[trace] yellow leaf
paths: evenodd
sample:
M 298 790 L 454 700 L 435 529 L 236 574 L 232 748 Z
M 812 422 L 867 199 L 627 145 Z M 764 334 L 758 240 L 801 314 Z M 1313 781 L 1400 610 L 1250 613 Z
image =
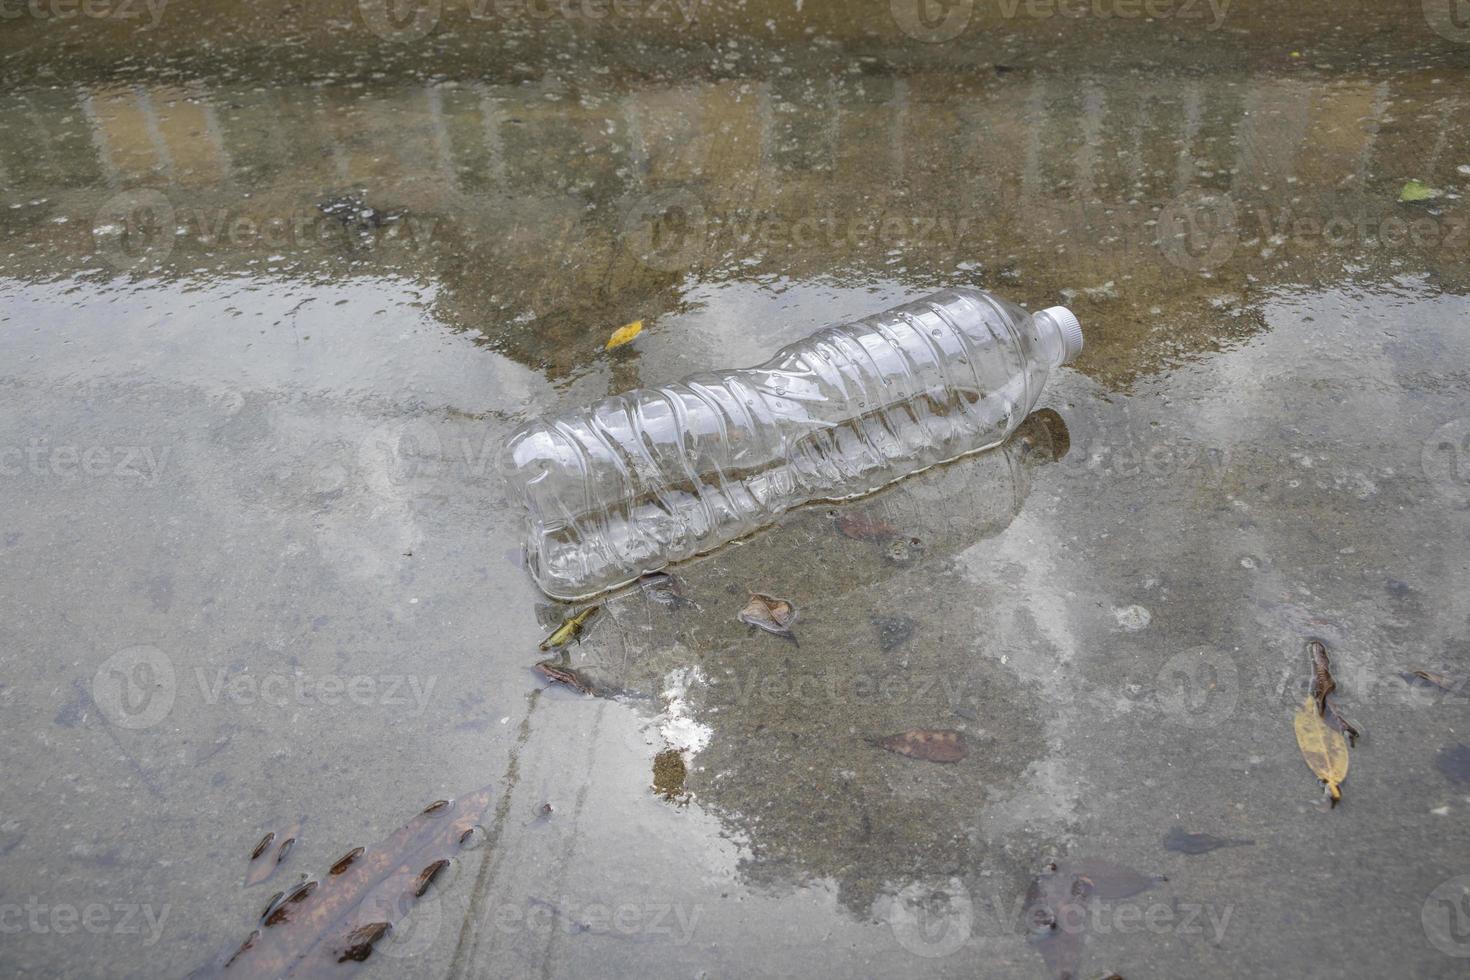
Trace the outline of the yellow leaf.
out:
M 1308 696 L 1296 714 L 1294 721 L 1296 739 L 1307 765 L 1325 783 L 1334 803 L 1341 798 L 1340 787 L 1348 772 L 1349 760 L 1348 745 L 1343 735 L 1329 727 L 1318 711 L 1314 697 Z
M 605 349 L 609 350 L 630 342 L 638 336 L 643 330 L 643 322 L 640 318 L 615 330 L 605 345 Z

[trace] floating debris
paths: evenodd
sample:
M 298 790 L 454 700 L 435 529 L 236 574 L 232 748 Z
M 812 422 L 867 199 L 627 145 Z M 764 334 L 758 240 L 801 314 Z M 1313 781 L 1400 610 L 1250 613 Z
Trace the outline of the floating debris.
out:
M 286 860 L 293 848 L 300 831 L 301 821 L 297 820 L 281 833 L 267 832 L 252 851 L 244 883 L 247 888 L 262 883 L 270 879 L 276 871 Z
M 620 327 L 612 333 L 605 345 L 605 350 L 611 350 L 630 342 L 640 335 L 643 329 L 643 321 L 639 319 Z
M 371 955 L 375 943 L 401 919 L 470 838 L 488 808 L 491 792 L 489 786 L 454 803 L 440 801 L 431 805 L 377 846 L 352 849 L 337 861 L 323 881 L 307 880 L 269 902 L 255 931 L 231 954 L 197 972 L 193 976 L 242 978 L 309 977 L 341 976 L 342 964 L 363 962 Z
M 885 561 L 898 566 L 906 566 L 921 560 L 925 552 L 924 546 L 920 538 L 902 538 L 890 541 L 882 550 L 882 556 Z
M 1256 843 L 1252 840 L 1222 838 L 1205 833 L 1190 833 L 1176 826 L 1167 833 L 1163 842 L 1167 850 L 1190 855 L 1197 855 L 1223 848 L 1246 846 L 1252 846 Z
M 539 649 L 544 651 L 563 646 L 574 640 L 579 642 L 588 624 L 601 607 L 595 605 L 587 608 L 568 618 L 539 645 Z
M 877 632 L 881 652 L 891 652 L 904 644 L 913 636 L 917 625 L 913 619 L 905 616 L 886 616 L 872 615 L 869 620 Z
M 751 591 L 748 602 L 738 615 L 739 621 L 772 634 L 795 641 L 795 636 L 790 627 L 796 617 L 796 610 L 792 603 L 787 600 Z
M 676 800 L 685 794 L 684 784 L 687 777 L 687 766 L 681 752 L 676 749 L 667 749 L 657 754 L 653 761 L 653 789 L 667 800 Z
M 955 730 L 914 729 L 881 738 L 870 740 L 870 744 L 907 757 L 939 763 L 951 763 L 960 761 L 968 756 L 969 749 L 962 732 Z
M 698 606 L 688 596 L 682 580 L 672 574 L 659 572 L 645 575 L 639 579 L 639 588 L 644 595 L 654 602 L 674 610 Z
M 541 661 L 534 665 L 534 669 L 552 682 L 564 684 L 588 695 L 593 695 L 597 693 L 595 686 L 587 679 L 583 673 L 573 668 L 562 658 L 554 658 Z

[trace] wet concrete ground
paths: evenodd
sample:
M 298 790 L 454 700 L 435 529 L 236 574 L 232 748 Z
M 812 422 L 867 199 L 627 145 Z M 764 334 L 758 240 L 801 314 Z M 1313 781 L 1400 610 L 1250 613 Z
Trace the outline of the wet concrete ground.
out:
M 1079 976 L 1456 976 L 1466 965 L 1470 788 L 1446 751 L 1469 740 L 1466 695 L 1409 687 L 1399 671 L 1470 672 L 1470 232 L 1469 36 L 1446 8 L 1225 9 L 1222 17 L 1039 16 L 980 5 L 936 21 L 901 5 L 810 10 L 811 2 L 654 17 L 482 17 L 452 4 L 401 32 L 373 6 L 164 8 L 152 28 L 123 17 L 13 18 L 0 36 L 0 487 L 0 760 L 0 965 L 16 975 L 181 976 L 241 942 L 272 892 L 393 830 L 432 800 L 494 788 L 486 829 L 363 968 L 375 976 L 1052 975 L 1022 911 L 1030 883 L 1050 860 L 1104 859 L 1169 880 L 1088 911 Z M 525 418 L 701 368 L 750 364 L 817 327 L 956 283 L 977 284 L 1035 308 L 1065 301 L 1082 319 L 1089 347 L 1044 396 L 1066 427 L 917 477 L 861 502 L 796 511 L 776 528 L 677 570 L 690 602 L 674 607 L 637 592 L 612 598 L 569 659 L 608 697 L 544 686 L 536 644 L 573 610 L 542 597 L 520 567 L 517 522 L 492 467 L 500 443 Z M 1363 729 L 1339 806 L 1329 813 L 1292 737 L 1313 634 L 1332 649 L 1341 709 Z M 973 752 L 952 766 L 885 754 L 866 739 L 914 727 L 963 729 Z M 748 588 L 793 599 L 799 647 L 735 622 Z M 300 821 L 298 845 L 271 883 L 243 887 L 248 854 L 264 832 Z M 686 798 L 655 794 L 652 760 L 673 747 L 687 762 Z M 1163 847 L 1173 827 L 1254 843 L 1193 856 Z M 842 534 L 844 515 L 903 530 L 876 542 Z M 647 329 L 631 346 L 604 353 L 607 335 L 636 317 Z M 1411 179 L 1438 194 L 1402 203 Z

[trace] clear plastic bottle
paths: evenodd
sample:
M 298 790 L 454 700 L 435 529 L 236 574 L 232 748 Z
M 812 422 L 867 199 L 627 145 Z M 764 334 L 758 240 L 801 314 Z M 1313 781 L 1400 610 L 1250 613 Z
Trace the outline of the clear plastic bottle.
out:
M 512 436 L 501 458 L 502 473 L 528 510 L 527 565 L 540 588 L 555 598 L 582 599 L 750 533 L 802 502 L 858 497 L 927 467 L 1002 443 L 1033 408 L 1051 371 L 1080 353 L 1083 338 L 1075 315 L 1059 306 L 1033 314 L 978 288 L 953 288 L 847 324 L 829 327 L 782 349 L 759 367 L 692 375 L 677 384 L 634 390 L 577 411 L 533 421 Z

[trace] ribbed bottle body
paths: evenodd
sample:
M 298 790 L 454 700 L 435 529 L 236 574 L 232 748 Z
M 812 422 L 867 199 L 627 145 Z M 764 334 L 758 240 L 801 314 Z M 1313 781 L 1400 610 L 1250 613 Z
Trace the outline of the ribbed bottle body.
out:
M 931 465 L 1002 442 L 1033 406 L 1059 351 L 1044 322 L 978 290 L 948 290 L 852 323 L 827 328 L 784 349 L 757 368 L 694 375 L 676 384 L 631 391 L 580 410 L 533 422 L 513 436 L 502 459 L 505 477 L 528 509 L 528 567 L 543 590 L 558 598 L 582 598 L 753 532 L 801 502 L 859 496 Z

